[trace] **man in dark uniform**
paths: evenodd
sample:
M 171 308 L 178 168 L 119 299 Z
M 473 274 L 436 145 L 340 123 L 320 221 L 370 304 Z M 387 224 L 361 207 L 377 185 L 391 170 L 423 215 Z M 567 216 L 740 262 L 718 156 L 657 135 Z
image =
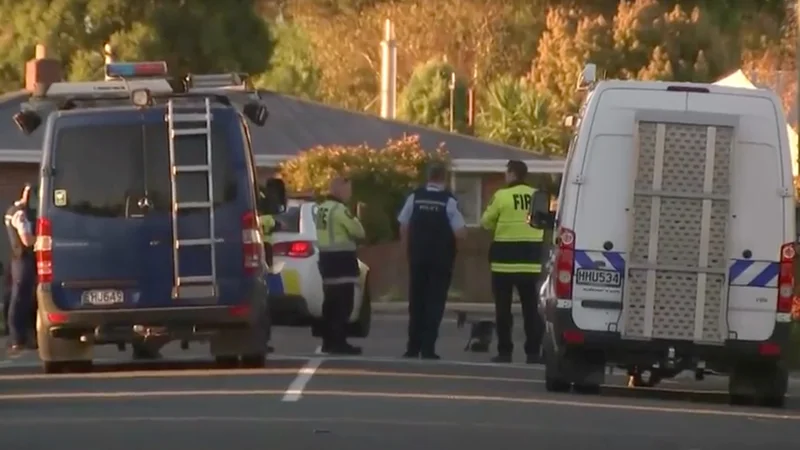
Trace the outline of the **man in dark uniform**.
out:
M 28 338 L 30 330 L 30 316 L 33 306 L 36 269 L 33 251 L 35 240 L 33 226 L 28 218 L 28 206 L 32 186 L 26 185 L 20 198 L 5 212 L 4 221 L 11 248 L 11 258 L 9 262 L 11 275 L 10 298 L 8 315 L 9 319 L 9 332 L 11 344 L 9 351 L 11 356 L 19 353 L 28 347 Z
M 464 219 L 458 208 L 456 198 L 446 189 L 447 171 L 446 166 L 437 164 L 429 169 L 427 185 L 410 194 L 398 217 L 400 225 L 401 240 L 407 251 L 409 266 L 409 321 L 407 349 L 404 357 L 410 358 L 439 359 L 435 351 L 435 345 L 450 285 L 456 253 L 456 239 L 463 239 L 466 234 Z

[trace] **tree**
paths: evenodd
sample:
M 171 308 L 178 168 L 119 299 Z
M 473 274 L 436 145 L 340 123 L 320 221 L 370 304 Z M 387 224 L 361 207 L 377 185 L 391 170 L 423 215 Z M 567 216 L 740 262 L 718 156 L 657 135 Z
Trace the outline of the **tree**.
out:
M 521 148 L 532 150 L 546 154 L 556 154 L 563 153 L 563 134 L 560 128 L 552 125 L 549 115 L 550 98 L 536 91 L 529 81 L 511 76 L 505 76 L 490 84 L 482 96 L 481 108 L 477 122 L 478 135 L 485 138 Z
M 321 75 L 321 71 L 316 64 L 308 38 L 302 29 L 295 25 L 284 22 L 278 23 L 271 27 L 276 41 L 275 51 L 271 60 L 271 69 L 254 79 L 254 86 L 309 99 L 316 99 L 319 94 Z
M 719 29 L 702 9 L 696 7 L 688 11 L 679 5 L 670 8 L 655 0 L 636 0 L 620 3 L 613 20 L 609 21 L 602 15 L 588 15 L 577 9 L 553 8 L 548 12 L 545 32 L 539 42 L 539 54 L 530 74 L 539 90 L 552 92 L 556 98 L 556 109 L 562 111 L 574 109 L 579 101 L 574 90 L 581 69 L 586 62 L 595 62 L 608 78 L 693 81 L 707 82 L 712 81 L 736 65 L 737 61 L 730 56 Z
M 409 122 L 444 129 L 453 129 L 457 131 L 464 131 L 467 125 L 466 108 L 466 87 L 464 81 L 456 75 L 451 65 L 440 59 L 433 59 L 417 67 L 408 83 L 400 93 L 398 104 L 398 117 Z M 451 85 L 453 76 L 455 76 L 454 90 L 451 103 Z M 454 122 L 451 125 L 451 116 Z
M 447 155 L 443 148 L 428 153 L 420 147 L 418 136 L 397 140 L 389 141 L 384 149 L 374 149 L 365 145 L 357 146 L 319 146 L 302 153 L 297 157 L 281 164 L 280 172 L 289 189 L 299 192 L 312 192 L 318 195 L 325 193 L 331 179 L 334 175 L 346 175 L 353 181 L 353 202 L 362 202 L 366 204 L 366 217 L 362 217 L 370 243 L 393 239 L 395 234 L 396 214 L 401 207 L 405 195 L 423 179 L 424 168 L 433 161 L 447 161 Z
M 288 14 L 309 33 L 323 76 L 323 98 L 330 102 L 354 109 L 377 110 L 380 73 L 380 43 L 383 38 L 385 19 L 391 18 L 395 27 L 398 52 L 398 85 L 402 86 L 408 81 L 416 67 L 430 59 L 445 56 L 459 75 L 467 76 L 477 72 L 478 82 L 485 82 L 505 73 L 523 74 L 528 70 L 530 60 L 535 56 L 539 30 L 543 27 L 539 12 L 546 0 L 510 0 L 502 2 L 487 0 L 444 0 L 437 2 L 418 0 L 392 1 L 364 1 L 359 8 L 347 8 L 338 1 L 317 2 L 310 0 L 300 0 L 287 5 Z
M 35 43 L 43 42 L 65 65 L 65 71 L 74 79 L 94 78 L 99 76 L 101 53 L 104 43 L 111 42 L 119 60 L 166 60 L 175 73 L 225 71 L 262 72 L 267 68 L 273 45 L 266 25 L 256 13 L 253 0 L 218 2 L 212 0 L 164 2 L 152 0 L 54 0 L 46 2 L 33 0 L 14 1 L 3 0 L 0 6 L 0 63 L 4 66 L 0 72 L 6 77 L 0 81 L 4 87 L 20 86 L 22 80 L 24 62 L 32 57 Z

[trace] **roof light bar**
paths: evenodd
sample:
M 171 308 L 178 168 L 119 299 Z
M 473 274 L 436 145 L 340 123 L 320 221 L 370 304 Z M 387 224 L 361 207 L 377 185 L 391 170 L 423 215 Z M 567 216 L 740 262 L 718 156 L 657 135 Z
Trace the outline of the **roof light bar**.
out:
M 156 77 L 165 77 L 169 74 L 166 61 L 148 61 L 146 62 L 138 62 L 132 63 L 126 62 L 112 63 L 105 65 L 105 73 L 107 77 L 116 78 Z
M 58 82 L 50 84 L 43 96 L 45 97 L 66 96 L 78 96 L 80 95 L 91 96 L 128 95 L 132 90 L 143 89 L 147 89 L 153 94 L 169 94 L 173 93 L 173 89 L 167 79 L 135 79 L 127 81 L 118 80 L 108 81 L 84 82 Z

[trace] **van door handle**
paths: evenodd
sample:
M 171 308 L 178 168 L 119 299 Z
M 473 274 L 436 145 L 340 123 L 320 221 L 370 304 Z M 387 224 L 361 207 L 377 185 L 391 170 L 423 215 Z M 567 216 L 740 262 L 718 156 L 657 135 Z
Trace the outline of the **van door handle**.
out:
M 151 246 L 156 246 L 160 245 L 161 242 L 158 240 L 151 240 L 149 244 Z

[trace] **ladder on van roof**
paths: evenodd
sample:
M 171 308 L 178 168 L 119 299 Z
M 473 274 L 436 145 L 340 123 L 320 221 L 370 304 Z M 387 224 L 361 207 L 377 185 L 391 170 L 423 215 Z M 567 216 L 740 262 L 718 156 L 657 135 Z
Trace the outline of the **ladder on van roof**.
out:
M 630 339 L 661 339 L 690 341 L 707 344 L 721 344 L 728 338 L 727 319 L 728 265 L 728 219 L 730 215 L 730 184 L 732 165 L 732 153 L 735 131 L 732 127 L 639 120 L 636 128 L 638 141 L 633 163 L 633 192 L 629 220 L 630 229 L 621 325 L 621 336 Z
M 174 98 L 168 102 L 166 120 L 168 124 L 171 196 L 171 212 L 173 239 L 174 298 L 206 298 L 216 296 L 217 282 L 216 248 L 217 240 L 215 232 L 214 180 L 212 162 L 212 122 L 211 99 L 205 98 L 200 102 L 184 103 L 178 104 Z M 179 142 L 183 140 L 195 139 L 199 136 L 205 137 L 205 163 L 189 165 L 179 163 L 181 159 Z M 185 253 L 198 248 L 207 248 L 208 261 L 206 265 L 208 272 L 187 274 L 184 266 L 187 260 Z M 179 189 L 180 178 L 204 176 L 207 189 L 202 198 L 185 199 L 188 193 Z M 201 236 L 182 236 L 181 220 L 196 219 L 199 212 L 204 212 L 207 218 L 205 222 L 207 228 Z M 203 263 L 195 258 L 191 258 L 196 267 Z

